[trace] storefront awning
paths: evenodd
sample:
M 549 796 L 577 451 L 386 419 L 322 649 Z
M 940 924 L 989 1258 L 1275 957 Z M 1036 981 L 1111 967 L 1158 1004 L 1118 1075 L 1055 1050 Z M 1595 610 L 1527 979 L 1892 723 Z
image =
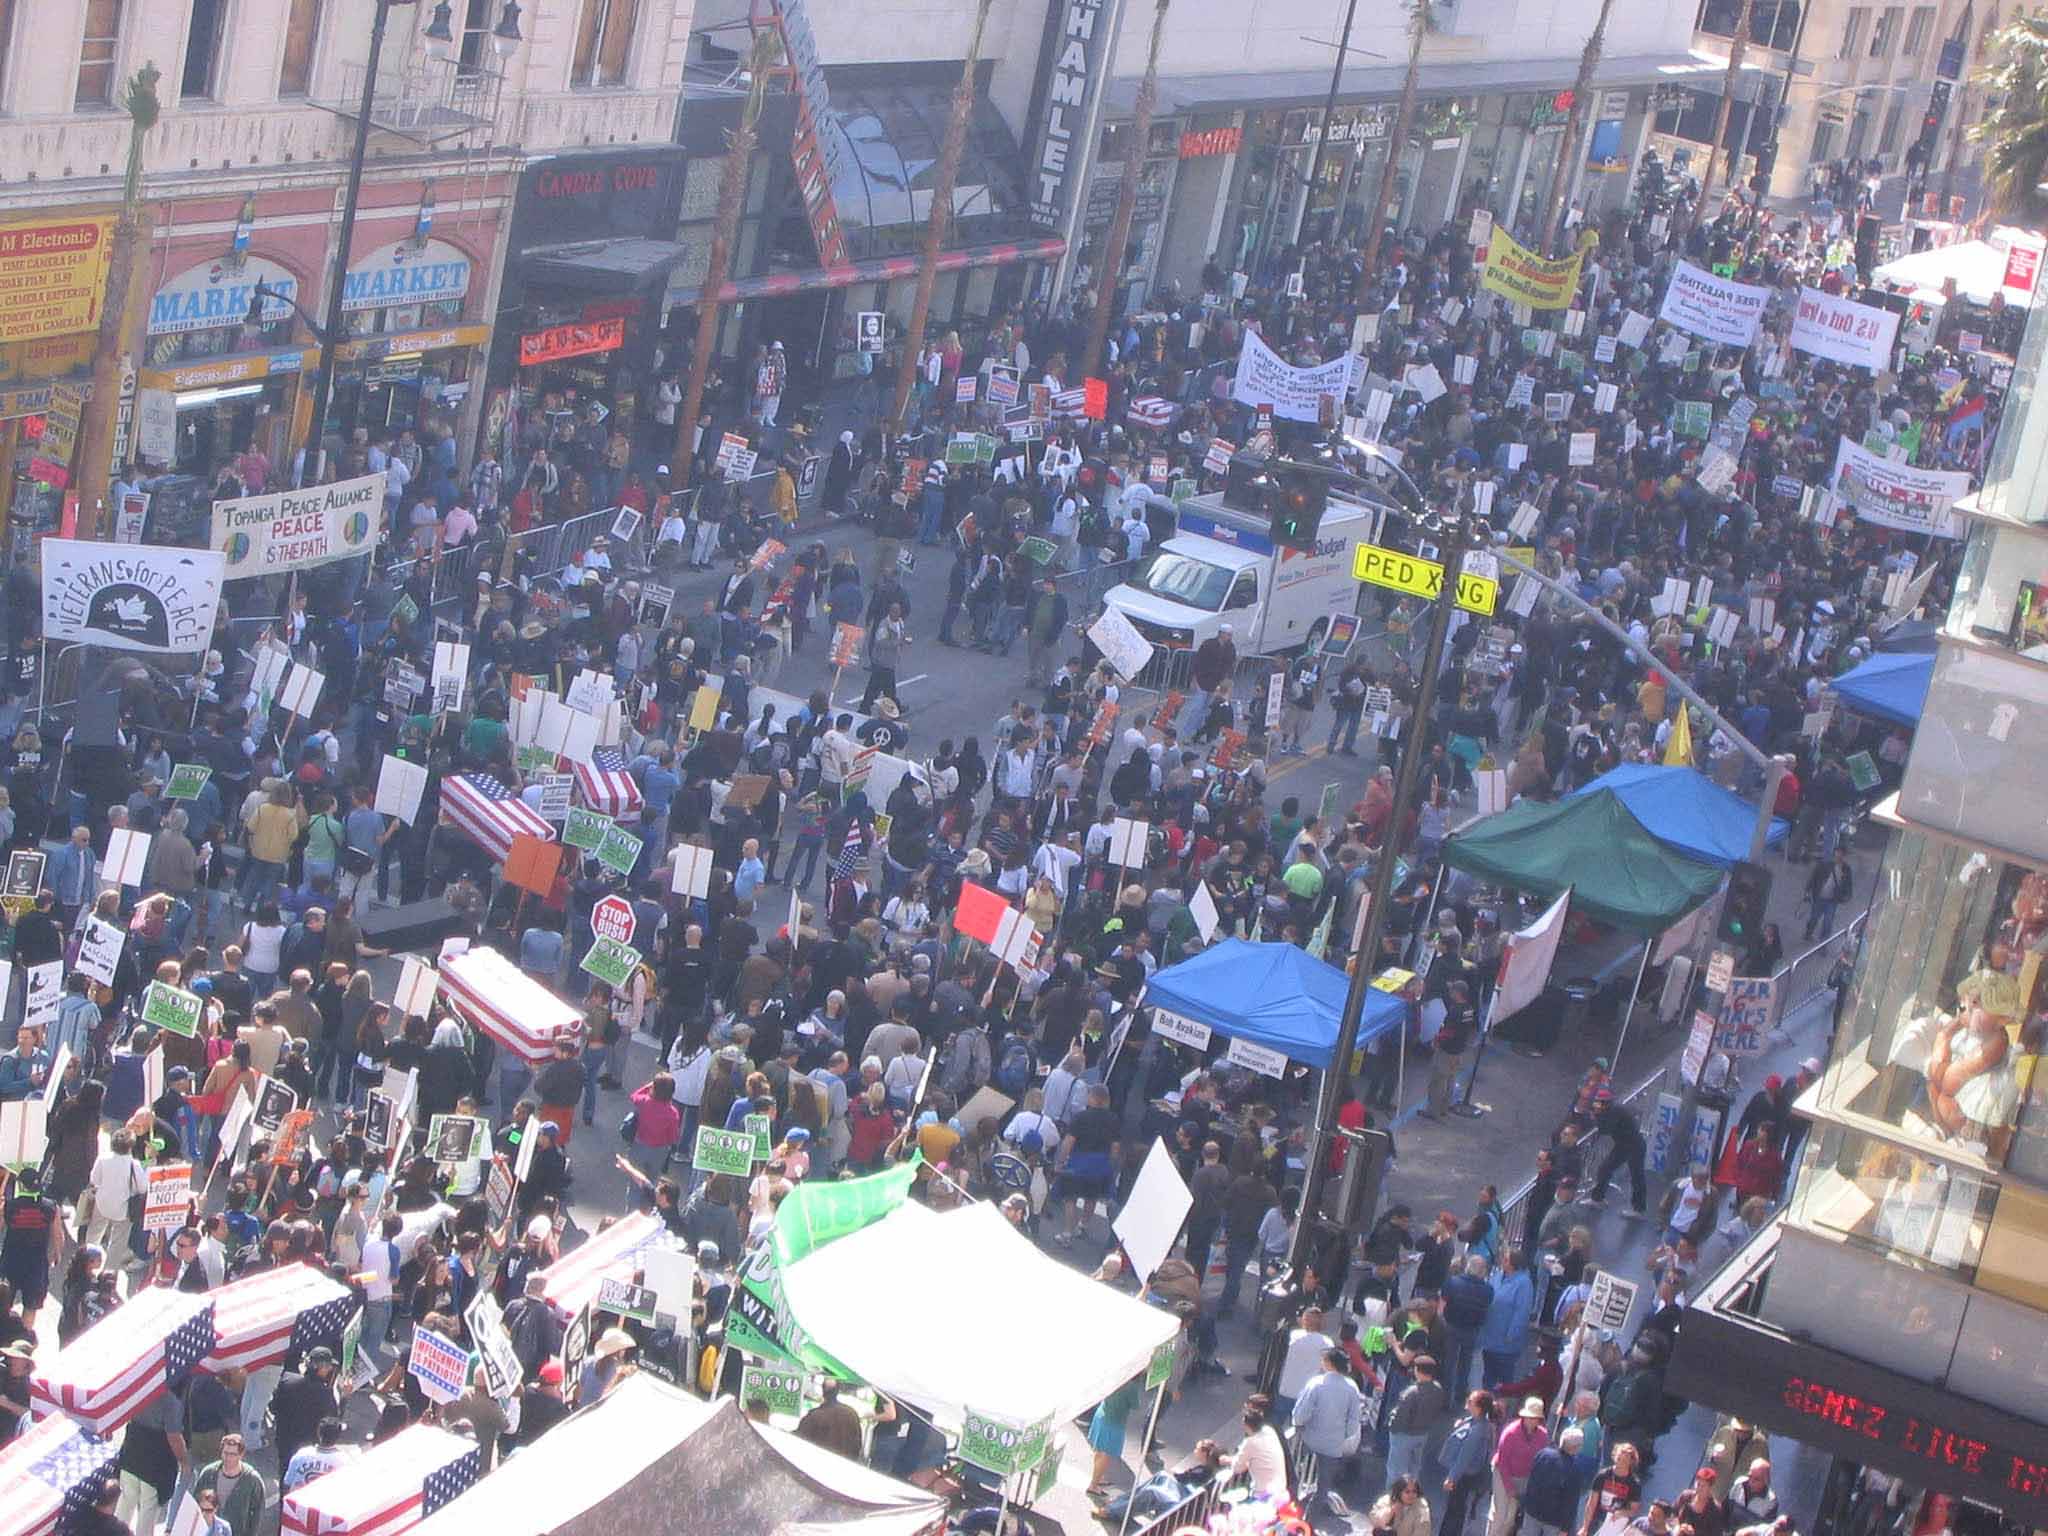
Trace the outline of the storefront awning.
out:
M 724 302 L 843 287 L 915 276 L 921 264 L 918 256 L 905 254 L 871 259 L 838 266 L 797 269 L 732 280 L 724 284 L 718 297 Z M 1059 258 L 1066 245 L 1059 237 L 951 249 L 941 253 L 935 267 L 940 273 Z M 667 296 L 667 303 L 690 303 L 702 296 L 700 288 L 672 289 Z
M 1304 70 L 1161 77 L 1156 111 L 1165 114 L 1227 109 L 1270 110 L 1322 106 L 1328 98 L 1329 76 L 1326 71 Z M 1574 56 L 1520 60 L 1425 62 L 1418 73 L 1421 96 L 1468 95 L 1569 88 L 1575 82 L 1581 58 Z M 1685 80 L 1706 66 L 1690 51 L 1602 58 L 1592 84 L 1606 87 Z M 1346 68 L 1337 102 L 1341 106 L 1400 97 L 1406 65 L 1391 64 Z M 1107 87 L 1106 110 L 1111 117 L 1131 114 L 1140 82 L 1136 77 L 1113 78 Z
M 524 281 L 537 286 L 561 288 L 588 295 L 629 296 L 665 284 L 669 271 L 681 260 L 687 248 L 678 242 L 636 237 L 623 237 L 530 249 L 519 258 Z

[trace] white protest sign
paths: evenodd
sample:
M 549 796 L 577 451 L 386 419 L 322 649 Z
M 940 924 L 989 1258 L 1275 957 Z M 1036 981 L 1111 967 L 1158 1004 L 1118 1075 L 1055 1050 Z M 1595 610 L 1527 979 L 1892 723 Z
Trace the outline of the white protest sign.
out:
M 300 718 L 309 718 L 318 701 L 324 682 L 323 674 L 301 664 L 294 663 L 279 692 L 276 702 L 294 716 Z
M 432 683 L 437 710 L 460 710 L 468 673 L 470 647 L 463 643 L 440 641 L 435 643 Z
M 143 880 L 152 841 L 151 834 L 119 828 L 110 832 L 106 856 L 102 864 L 100 875 L 102 885 L 139 886 Z
M 1765 287 L 1735 282 L 1681 260 L 1669 280 L 1658 318 L 1701 339 L 1724 345 L 1747 347 L 1753 340 L 1771 291 Z
M 1225 1053 L 1225 1059 L 1275 1079 L 1284 1079 L 1288 1059 L 1285 1053 L 1240 1037 L 1233 1037 Z
M 1154 1008 L 1151 1028 L 1153 1035 L 1201 1050 L 1206 1050 L 1213 1035 L 1209 1026 L 1163 1008 Z
M 111 987 L 125 940 L 125 932 L 119 927 L 89 915 L 75 962 L 76 969 L 94 980 Z
M 1649 316 L 1630 310 L 1624 316 L 1618 329 L 1617 339 L 1620 344 L 1639 349 L 1649 332 L 1652 322 Z
M 1958 537 L 1959 529 L 1950 509 L 1954 502 L 1969 492 L 1971 476 L 1965 471 L 1926 470 L 1878 456 L 1845 436 L 1839 440 L 1832 487 L 1837 503 L 1848 507 L 1859 520 L 1902 531 L 1946 538 Z
M 1194 1201 L 1162 1137 L 1153 1142 L 1130 1194 L 1111 1227 L 1131 1261 L 1133 1274 L 1142 1281 L 1149 1278 L 1170 1254 Z
M 1453 360 L 1453 383 L 1460 385 L 1471 385 L 1476 381 L 1477 356 L 1465 354 L 1457 354 Z
M 1883 308 L 1863 304 L 1802 285 L 1789 336 L 1790 346 L 1820 357 L 1881 372 L 1889 368 L 1900 316 Z
M 1595 462 L 1597 437 L 1595 432 L 1576 432 L 1571 435 L 1569 449 L 1569 464 L 1573 466 L 1590 466 Z
M 407 955 L 404 959 L 402 973 L 393 997 L 392 1010 L 400 1020 L 428 1016 L 439 985 L 439 974 L 430 964 L 416 956 Z
M 1212 895 L 1205 882 L 1198 882 L 1196 890 L 1189 902 L 1189 911 L 1205 944 L 1212 941 L 1219 924 L 1220 916 Z
M 1110 861 L 1120 868 L 1127 869 L 1133 866 L 1144 867 L 1151 825 L 1143 820 L 1118 817 L 1113 820 L 1108 852 Z
M 61 961 L 52 961 L 26 967 L 26 993 L 23 1023 L 46 1031 L 55 1021 L 62 994 L 63 965 Z
M 675 862 L 671 882 L 671 892 L 698 899 L 708 899 L 709 883 L 712 866 L 712 849 L 682 842 L 674 851 Z
M 382 760 L 373 808 L 381 814 L 395 817 L 409 826 L 415 823 L 427 783 L 428 769 L 424 766 L 385 754 Z
M 1088 635 L 1116 671 L 1127 681 L 1135 679 L 1152 658 L 1154 647 L 1136 628 L 1126 616 L 1114 607 L 1106 607 L 1102 615 L 1088 631 Z
M 1287 363 L 1255 333 L 1246 331 L 1231 393 L 1236 401 L 1256 407 L 1270 406 L 1277 418 L 1315 424 L 1321 420 L 1321 401 L 1326 397 L 1344 398 L 1349 395 L 1354 357 L 1348 353 L 1328 363 L 1312 367 L 1296 367 Z

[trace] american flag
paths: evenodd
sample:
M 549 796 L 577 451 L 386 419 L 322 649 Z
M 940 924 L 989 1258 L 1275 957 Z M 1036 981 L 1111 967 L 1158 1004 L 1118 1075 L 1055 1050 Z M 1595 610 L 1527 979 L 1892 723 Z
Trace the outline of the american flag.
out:
M 89 1329 L 56 1354 L 48 1368 L 37 1373 L 31 1383 L 32 1407 L 40 1415 L 65 1412 L 98 1436 L 112 1435 L 167 1387 L 183 1380 L 215 1348 L 214 1298 L 156 1286 L 145 1290 Z
M 501 861 L 508 857 L 515 837 L 526 834 L 547 841 L 555 841 L 555 828 L 515 795 L 504 783 L 486 774 L 450 776 L 442 784 L 441 810 L 448 821 L 472 838 L 485 851 Z
M 868 856 L 865 838 L 861 824 L 857 821 L 849 825 L 844 843 L 835 858 L 832 871 L 834 879 L 850 879 L 866 861 Z
M 1051 400 L 1052 414 L 1056 417 L 1082 418 L 1085 414 L 1085 390 L 1082 386 L 1054 392 Z
M 642 1250 L 663 1239 L 664 1224 L 652 1214 L 642 1212 L 622 1219 L 562 1257 L 543 1271 L 546 1300 L 571 1317 L 577 1316 L 597 1295 L 600 1280 Z
M 596 748 L 587 763 L 575 763 L 573 769 L 578 791 L 586 807 L 592 811 L 617 818 L 639 815 L 643 804 L 641 789 L 630 773 L 623 753 L 616 748 Z
M 513 962 L 495 950 L 479 946 L 446 960 L 440 969 L 440 994 L 481 1032 L 532 1066 L 552 1059 L 555 1039 L 560 1034 L 581 1035 L 583 1014 L 539 982 L 521 972 Z
M 470 1488 L 481 1473 L 481 1451 L 474 1441 L 437 1426 L 415 1423 L 355 1460 L 307 1484 L 283 1499 L 281 1528 L 285 1536 L 394 1536 L 416 1525 Z
M 255 1274 L 208 1293 L 214 1304 L 215 1346 L 200 1368 L 214 1375 L 230 1368 L 250 1369 L 282 1362 L 287 1356 L 320 1345 L 335 1346 L 359 1303 L 349 1287 L 304 1264 L 296 1264 Z
M 1161 397 L 1147 395 L 1133 399 L 1127 409 L 1127 420 L 1132 425 L 1144 428 L 1163 429 L 1172 423 L 1176 409 L 1173 403 Z
M 107 1479 L 116 1475 L 117 1446 L 84 1430 L 71 1419 L 59 1413 L 39 1420 L 0 1450 L 0 1536 L 53 1536 L 61 1521 L 67 1526 L 92 1506 Z

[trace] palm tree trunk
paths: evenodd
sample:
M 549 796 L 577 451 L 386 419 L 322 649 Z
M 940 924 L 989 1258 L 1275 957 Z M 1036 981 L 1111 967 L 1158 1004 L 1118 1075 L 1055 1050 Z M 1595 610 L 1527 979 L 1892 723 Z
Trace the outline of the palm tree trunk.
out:
M 939 259 L 952 217 L 955 188 L 971 115 L 979 53 L 992 0 L 979 0 L 970 46 L 952 97 L 948 124 L 935 177 L 931 205 L 910 322 L 902 346 L 890 419 L 900 429 L 905 420 L 919 354 L 922 349 Z
M 1414 120 L 1422 44 L 1427 28 L 1427 13 L 1422 0 L 1410 0 L 1410 51 L 1394 130 L 1390 138 L 1387 162 L 1383 169 L 1366 235 L 1358 293 L 1360 304 L 1366 301 L 1378 261 L 1383 229 L 1392 197 L 1399 160 Z
M 1730 46 L 1730 53 L 1708 158 L 1702 178 L 1700 193 L 1690 221 L 1695 225 L 1707 207 L 1720 158 L 1722 144 L 1727 134 L 1734 96 L 1752 25 L 1754 0 L 1743 0 Z M 1739 157 L 1731 154 L 1731 167 Z
M 1586 41 L 1575 82 L 1573 102 L 1567 119 L 1546 203 L 1547 207 L 1540 249 L 1549 253 L 1556 238 L 1564 200 L 1572 172 L 1579 158 L 1584 126 L 1591 108 L 1590 98 L 1593 77 L 1604 47 L 1604 32 L 1614 0 L 1603 0 L 1595 27 Z
M 1105 374 L 1107 334 L 1118 281 L 1125 259 L 1140 174 L 1156 100 L 1158 67 L 1164 24 L 1171 0 L 1158 0 L 1149 45 L 1147 65 L 1134 106 L 1134 115 L 1122 172 L 1118 202 L 1099 266 L 1096 297 L 1088 338 L 1079 360 L 1083 377 Z
M 694 478 L 695 433 L 717 334 L 720 305 L 718 296 L 725 283 L 738 231 L 751 159 L 769 71 L 781 54 L 778 34 L 765 28 L 755 35 L 749 66 L 751 77 L 748 95 L 722 164 L 718 210 L 708 262 L 697 305 L 698 329 L 682 406 L 678 416 L 671 463 L 676 469 L 675 482 L 680 484 Z

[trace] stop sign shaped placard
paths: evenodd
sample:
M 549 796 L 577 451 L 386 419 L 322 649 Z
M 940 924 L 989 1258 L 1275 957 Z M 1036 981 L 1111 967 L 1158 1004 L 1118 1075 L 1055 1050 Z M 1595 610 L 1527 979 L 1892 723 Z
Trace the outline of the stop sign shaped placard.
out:
M 622 944 L 630 944 L 636 927 L 635 913 L 629 902 L 617 895 L 608 895 L 594 905 L 591 916 L 591 926 L 595 936 L 612 939 Z

